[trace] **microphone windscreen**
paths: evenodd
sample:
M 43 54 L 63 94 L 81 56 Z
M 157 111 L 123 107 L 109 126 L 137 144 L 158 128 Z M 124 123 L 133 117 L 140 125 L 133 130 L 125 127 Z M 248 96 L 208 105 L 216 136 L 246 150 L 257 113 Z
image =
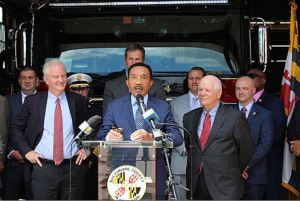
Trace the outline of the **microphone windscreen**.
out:
M 98 123 L 99 125 L 101 121 L 101 117 L 98 115 L 96 115 L 94 116 L 89 119 L 88 119 L 87 123 L 89 124 L 92 129 L 93 127 L 93 129 L 97 127 Z
M 139 94 L 137 94 L 136 99 L 139 104 L 140 104 L 140 100 L 143 100 L 144 96 L 143 98 L 143 95 Z

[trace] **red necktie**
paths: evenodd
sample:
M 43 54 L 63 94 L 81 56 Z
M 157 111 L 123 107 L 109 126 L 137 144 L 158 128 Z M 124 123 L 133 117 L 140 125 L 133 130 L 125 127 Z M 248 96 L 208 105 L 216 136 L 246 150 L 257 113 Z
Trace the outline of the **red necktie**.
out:
M 211 123 L 210 119 L 210 115 L 209 112 L 207 112 L 203 123 L 203 127 L 202 132 L 200 138 L 201 150 L 203 151 L 205 147 L 205 145 L 207 141 L 208 137 L 210 133 Z
M 59 165 L 63 160 L 63 124 L 61 107 L 60 103 L 59 98 L 57 98 L 56 103 L 54 118 L 54 135 L 53 154 L 53 159 L 55 163 L 55 165 Z

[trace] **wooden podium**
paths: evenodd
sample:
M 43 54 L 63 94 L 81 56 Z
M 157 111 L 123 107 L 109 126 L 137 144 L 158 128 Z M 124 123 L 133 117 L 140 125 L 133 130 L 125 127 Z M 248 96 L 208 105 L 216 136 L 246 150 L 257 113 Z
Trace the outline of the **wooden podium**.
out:
M 82 141 L 83 146 L 86 148 L 99 148 L 98 165 L 98 200 L 155 200 L 156 194 L 155 183 L 156 185 L 156 146 L 151 142 L 141 142 L 123 141 L 119 142 L 97 141 Z

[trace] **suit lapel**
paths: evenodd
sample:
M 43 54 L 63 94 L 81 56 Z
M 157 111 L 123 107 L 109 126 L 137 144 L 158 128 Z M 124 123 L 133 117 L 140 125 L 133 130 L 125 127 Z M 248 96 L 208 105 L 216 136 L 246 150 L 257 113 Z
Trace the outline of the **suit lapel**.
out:
M 200 120 L 203 110 L 202 106 L 200 109 L 195 110 L 195 117 L 193 119 L 193 128 L 192 132 L 193 131 L 192 135 L 195 137 L 195 141 L 196 141 L 199 148 L 200 148 L 200 141 L 198 133 L 198 129 L 200 121 Z
M 125 110 L 123 114 L 122 115 L 125 121 L 127 118 L 129 125 L 126 126 L 129 127 L 131 131 L 131 133 L 130 134 L 134 132 L 136 129 L 136 127 L 134 119 L 133 112 L 131 104 L 131 96 L 132 95 L 128 94 L 126 99 L 124 100 L 123 100 L 122 104 L 122 108 L 126 109 Z
M 146 108 L 148 109 L 153 108 L 154 111 L 158 111 L 156 108 L 156 104 L 151 95 L 148 95 L 148 100 Z M 152 130 L 151 126 L 145 121 L 144 122 L 143 127 L 146 131 L 151 132 L 153 132 L 150 130 Z
M 68 92 L 64 92 L 66 93 L 66 96 L 68 104 L 72 119 L 74 134 L 75 134 L 76 129 L 77 131 L 76 124 L 76 112 L 75 103 L 75 99 L 70 96 L 72 95 Z
M 43 92 L 41 93 L 40 94 L 40 101 L 37 102 L 39 111 L 40 118 L 39 118 L 41 121 L 41 129 L 43 129 L 45 116 L 47 102 L 48 92 Z
M 257 108 L 255 104 L 256 103 L 254 103 L 251 109 L 247 118 L 247 120 L 250 126 L 251 124 L 252 126 L 253 120 L 254 122 L 255 117 L 257 114 L 258 113 Z
M 220 103 L 219 107 L 216 113 L 216 114 L 210 134 L 206 143 L 204 151 L 209 145 L 210 145 L 213 140 L 213 138 L 217 135 L 218 131 L 221 127 L 222 126 L 225 119 L 224 113 L 224 109 L 222 104 Z
M 121 82 L 119 84 L 120 90 L 122 93 L 121 93 L 122 95 L 125 91 L 126 93 L 125 94 L 129 93 L 129 90 L 127 85 L 126 84 L 126 78 L 127 80 L 126 75 L 123 75 L 122 78 Z

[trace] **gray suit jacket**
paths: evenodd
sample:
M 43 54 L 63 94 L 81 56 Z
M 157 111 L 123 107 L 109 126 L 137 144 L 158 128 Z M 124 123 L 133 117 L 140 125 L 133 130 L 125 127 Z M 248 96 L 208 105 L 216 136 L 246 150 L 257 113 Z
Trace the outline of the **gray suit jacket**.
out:
M 190 100 L 190 96 L 189 93 L 188 93 L 174 99 L 170 102 L 171 106 L 172 114 L 173 112 L 174 119 L 177 124 L 182 127 L 183 125 L 183 115 L 191 110 Z M 182 154 L 185 150 L 185 144 L 182 144 L 181 146 L 173 148 L 171 159 L 171 169 L 173 174 L 179 174 L 184 175 L 186 174 L 186 170 L 187 156 Z M 183 136 L 183 130 L 181 133 L 182 133 Z
M 125 74 L 117 78 L 110 80 L 105 83 L 105 86 L 103 96 L 103 115 L 104 117 L 108 104 L 111 102 L 115 99 L 122 97 L 129 93 L 129 90 L 126 84 L 126 76 Z M 153 84 L 149 91 L 149 94 L 164 100 L 166 99 L 166 95 L 164 90 L 163 88 L 163 84 L 162 80 L 157 79 L 153 77 Z
M 6 157 L 6 150 L 8 138 L 9 117 L 9 111 L 8 102 L 6 98 L 2 96 L 0 96 L 0 160 L 4 162 Z
M 254 148 L 252 142 L 250 128 L 244 115 L 239 111 L 233 108 L 220 104 L 213 123 L 210 134 L 203 151 L 200 148 L 200 143 L 197 131 L 203 108 L 196 109 L 184 115 L 183 122 L 184 127 L 191 133 L 193 138 L 192 142 L 194 146 L 192 153 L 188 153 L 188 161 L 193 157 L 193 162 L 192 167 L 187 166 L 187 181 L 188 187 L 192 189 L 193 194 L 194 194 L 199 173 L 200 164 L 203 163 L 203 173 L 209 192 L 213 199 L 222 200 L 237 200 L 242 198 L 244 191 L 243 181 L 241 174 L 248 164 L 252 156 Z M 187 136 L 185 135 L 185 144 L 187 148 L 190 141 L 186 140 Z M 192 188 L 190 187 L 190 183 L 192 183 Z

